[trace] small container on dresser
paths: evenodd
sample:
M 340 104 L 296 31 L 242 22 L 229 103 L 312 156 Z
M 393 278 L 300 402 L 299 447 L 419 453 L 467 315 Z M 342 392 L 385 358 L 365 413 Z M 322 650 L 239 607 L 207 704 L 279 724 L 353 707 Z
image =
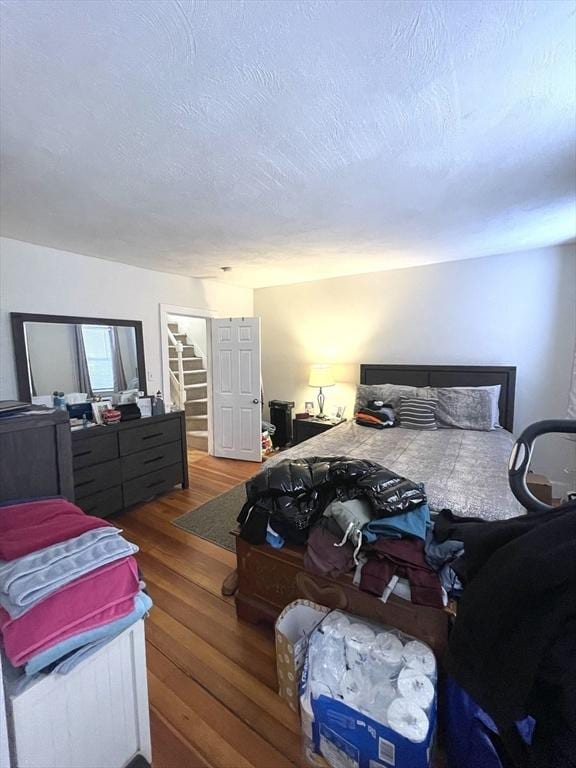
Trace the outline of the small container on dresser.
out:
M 188 477 L 185 420 L 183 411 L 87 429 L 80 429 L 72 433 L 72 444 L 75 498 L 78 505 L 89 514 L 104 517 L 134 504 L 146 501 L 181 484 L 184 488 L 188 487 Z

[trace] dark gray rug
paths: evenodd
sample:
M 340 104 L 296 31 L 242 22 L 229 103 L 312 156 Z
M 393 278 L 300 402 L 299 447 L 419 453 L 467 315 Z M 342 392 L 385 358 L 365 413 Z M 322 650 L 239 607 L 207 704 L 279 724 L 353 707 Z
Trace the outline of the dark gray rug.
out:
M 235 541 L 230 532 L 237 527 L 236 519 L 246 499 L 245 484 L 241 483 L 221 495 L 173 520 L 173 524 L 185 530 L 231 551 L 235 551 Z

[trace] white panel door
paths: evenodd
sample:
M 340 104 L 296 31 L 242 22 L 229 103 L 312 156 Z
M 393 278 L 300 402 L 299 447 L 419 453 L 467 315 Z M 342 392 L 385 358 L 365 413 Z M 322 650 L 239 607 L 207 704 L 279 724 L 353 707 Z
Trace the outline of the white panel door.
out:
M 213 447 L 214 455 L 223 457 L 253 461 L 261 461 L 261 385 L 260 318 L 228 318 L 211 320 L 211 344 L 213 431 Z

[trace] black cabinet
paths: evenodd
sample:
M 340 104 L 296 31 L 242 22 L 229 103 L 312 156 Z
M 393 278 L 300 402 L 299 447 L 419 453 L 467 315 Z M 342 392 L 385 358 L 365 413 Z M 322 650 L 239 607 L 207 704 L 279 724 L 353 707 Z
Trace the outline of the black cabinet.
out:
M 292 444 L 295 445 L 309 439 L 314 436 L 328 430 L 337 425 L 329 420 L 322 420 L 314 418 L 308 419 L 293 419 L 293 439 Z
M 74 487 L 72 465 L 71 436 L 68 412 L 37 408 L 27 412 L 0 417 L 0 501 L 4 501 L 47 496 L 62 496 L 74 501 Z
M 77 504 L 88 513 L 104 517 L 134 504 L 148 500 L 180 484 L 188 488 L 188 476 L 185 419 L 183 411 L 110 425 L 77 430 L 72 433 L 72 449 L 74 465 L 74 484 Z

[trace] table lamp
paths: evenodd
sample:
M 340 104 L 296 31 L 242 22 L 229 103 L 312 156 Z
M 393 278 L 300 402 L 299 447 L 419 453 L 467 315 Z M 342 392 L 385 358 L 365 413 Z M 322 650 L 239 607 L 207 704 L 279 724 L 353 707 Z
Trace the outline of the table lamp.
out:
M 325 397 L 322 390 L 325 387 L 333 386 L 335 384 L 333 376 L 332 367 L 329 365 L 312 365 L 310 371 L 309 382 L 309 386 L 319 388 L 318 400 L 319 412 L 317 416 L 318 419 L 325 419 L 326 417 L 323 412 Z

